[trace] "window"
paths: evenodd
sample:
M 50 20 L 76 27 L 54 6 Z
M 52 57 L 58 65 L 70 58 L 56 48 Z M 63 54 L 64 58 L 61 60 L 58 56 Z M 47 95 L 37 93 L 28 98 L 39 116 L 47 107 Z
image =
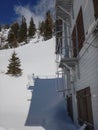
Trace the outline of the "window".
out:
M 83 18 L 82 12 L 82 8 L 81 7 L 76 21 L 76 24 L 73 30 L 72 34 L 73 48 L 73 57 L 76 57 L 77 56 L 77 52 L 78 54 L 83 46 L 83 43 L 85 39 L 84 29 Z
M 94 11 L 95 19 L 97 19 L 98 17 L 98 0 L 93 0 L 94 6 Z

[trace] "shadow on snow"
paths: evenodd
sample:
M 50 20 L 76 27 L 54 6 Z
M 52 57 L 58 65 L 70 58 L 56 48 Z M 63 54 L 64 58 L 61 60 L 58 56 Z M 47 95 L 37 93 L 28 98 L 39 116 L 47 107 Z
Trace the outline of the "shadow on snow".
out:
M 58 79 L 57 78 L 51 79 L 42 79 L 36 78 L 35 81 L 35 85 L 28 88 L 28 90 L 31 90 L 32 94 L 32 98 L 28 101 L 32 101 L 31 102 L 27 118 L 25 124 L 25 126 L 41 126 L 45 128 L 46 130 L 76 130 L 76 129 L 73 125 L 73 124 L 67 114 L 66 109 L 66 104 L 65 100 L 62 95 L 56 92 L 56 88 L 55 87 Z M 61 77 L 59 80 L 62 81 Z M 71 126 L 71 129 L 70 128 Z

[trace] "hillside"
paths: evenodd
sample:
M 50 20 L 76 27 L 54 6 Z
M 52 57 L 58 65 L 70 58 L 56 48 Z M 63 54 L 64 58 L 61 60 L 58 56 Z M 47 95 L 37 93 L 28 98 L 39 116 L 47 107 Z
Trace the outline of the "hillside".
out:
M 33 72 L 36 76 L 50 75 L 54 75 L 55 73 L 55 63 L 54 44 L 54 39 L 51 39 L 45 42 L 40 39 L 39 42 L 36 37 L 35 39 L 32 39 L 29 44 L 16 48 L 15 50 L 21 60 L 21 67 L 23 70 L 23 74 L 22 76 L 17 78 L 6 75 L 5 74 L 9 62 L 8 61 L 14 49 L 12 49 L 0 50 L 0 122 L 1 124 L 0 125 L 1 127 L 6 126 L 6 128 L 19 127 L 23 127 L 23 125 L 26 119 L 29 108 L 30 102 L 29 102 L 26 100 L 31 98 L 31 92 L 29 91 L 27 91 L 27 87 L 31 84 L 32 85 L 33 84 L 32 80 L 32 76 Z
M 19 47 L 15 49 L 12 49 L 0 50 L 0 128 L 4 130 L 76 130 L 76 128 L 72 123 L 72 122 L 68 116 L 66 110 L 65 98 L 62 98 L 62 94 L 58 94 L 56 91 L 56 85 L 58 81 L 58 80 L 55 76 L 56 69 L 55 60 L 55 53 L 54 55 L 55 44 L 54 46 L 55 39 L 53 38 L 49 40 L 43 42 L 41 38 L 38 41 L 37 36 L 35 39 L 31 39 L 29 44 L 24 45 Z M 21 67 L 23 70 L 23 75 L 20 77 L 12 77 L 8 75 L 5 74 L 7 69 L 8 63 L 8 59 L 9 60 L 11 55 L 14 50 L 18 55 L 21 61 Z

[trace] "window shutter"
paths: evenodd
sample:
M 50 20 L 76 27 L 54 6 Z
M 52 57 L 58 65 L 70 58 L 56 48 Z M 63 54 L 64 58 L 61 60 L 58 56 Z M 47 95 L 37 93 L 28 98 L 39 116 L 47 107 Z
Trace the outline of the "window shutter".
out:
M 76 28 L 75 26 L 72 33 L 72 37 L 73 47 L 73 57 L 77 57 L 77 51 L 76 38 Z
M 77 25 L 77 29 L 78 41 L 78 50 L 80 51 L 83 45 L 84 40 L 85 40 L 84 27 L 83 20 L 82 9 L 81 7 L 77 18 L 76 25 Z

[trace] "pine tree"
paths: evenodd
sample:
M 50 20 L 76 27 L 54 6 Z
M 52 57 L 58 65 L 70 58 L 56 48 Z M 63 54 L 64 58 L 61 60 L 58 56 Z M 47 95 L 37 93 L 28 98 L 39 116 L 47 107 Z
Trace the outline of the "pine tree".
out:
M 30 23 L 28 31 L 28 35 L 29 37 L 33 37 L 35 35 L 36 31 L 36 27 L 34 23 L 32 16 L 30 22 Z
M 8 39 L 8 43 L 10 47 L 11 48 L 16 48 L 18 45 L 15 33 L 11 30 L 10 30 L 8 34 L 8 38 L 7 41 Z
M 16 53 L 14 52 L 16 51 L 14 51 L 9 61 L 10 62 L 7 68 L 8 68 L 8 69 L 6 73 L 6 74 L 10 74 L 12 76 L 21 76 L 22 74 L 22 69 L 20 68 L 21 64 L 19 63 L 21 63 L 19 58 L 18 58 Z
M 42 37 L 44 35 L 45 25 L 44 21 L 43 21 L 39 23 L 39 32 Z
M 18 39 L 17 41 L 18 37 L 19 25 L 16 21 L 16 23 L 13 23 L 11 26 L 11 28 L 8 34 L 8 38 L 7 41 L 8 39 L 8 43 L 11 49 L 12 48 L 14 47 L 14 48 L 18 46 Z
M 27 42 L 27 27 L 26 20 L 24 16 L 22 16 L 22 21 L 19 32 L 18 37 L 18 41 L 19 43 L 24 41 Z
M 19 26 L 18 22 L 16 22 L 11 25 L 11 29 L 13 32 L 17 40 L 18 36 L 19 28 Z
M 47 40 L 51 38 L 52 38 L 52 34 L 53 24 L 52 15 L 51 17 L 50 11 L 47 11 L 45 20 L 44 33 L 44 39 Z

